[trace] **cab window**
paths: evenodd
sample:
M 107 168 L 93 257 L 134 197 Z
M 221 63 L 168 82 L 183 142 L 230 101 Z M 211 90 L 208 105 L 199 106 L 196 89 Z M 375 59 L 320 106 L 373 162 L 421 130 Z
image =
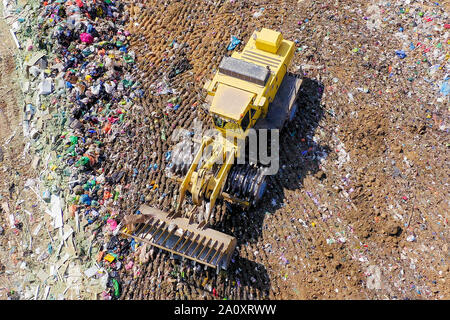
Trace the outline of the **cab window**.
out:
M 222 128 L 228 130 L 235 130 L 239 128 L 238 124 L 228 121 L 225 120 L 218 116 L 213 116 L 213 119 L 215 124 L 218 128 Z
M 248 111 L 245 115 L 242 121 L 241 122 L 241 126 L 243 131 L 245 132 L 249 125 L 250 121 L 250 111 Z
M 222 128 L 225 124 L 225 121 L 219 117 L 215 116 L 216 117 L 213 117 L 215 125 L 218 127 Z

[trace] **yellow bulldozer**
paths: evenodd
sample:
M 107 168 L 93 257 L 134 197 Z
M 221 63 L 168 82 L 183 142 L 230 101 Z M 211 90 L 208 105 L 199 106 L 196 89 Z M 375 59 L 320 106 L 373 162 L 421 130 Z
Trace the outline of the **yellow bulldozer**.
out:
M 220 199 L 241 205 L 246 208 L 257 204 L 264 194 L 267 184 L 264 167 L 255 163 L 235 164 L 243 151 L 242 146 L 252 129 L 282 129 L 285 124 L 293 119 L 297 108 L 296 100 L 302 80 L 299 76 L 287 72 L 292 61 L 295 48 L 294 42 L 283 39 L 282 33 L 264 28 L 254 32 L 241 52 L 235 52 L 223 58 L 212 80 L 206 82 L 204 88 L 207 93 L 205 101 L 215 129 L 215 135 L 202 136 L 201 141 L 197 141 L 196 152 L 178 152 L 172 156 L 173 160 L 168 168 L 168 174 L 180 183 L 179 195 L 174 213 L 169 213 L 144 205 L 140 207 L 139 214 L 125 216 L 123 235 L 134 238 L 137 242 L 144 242 L 177 255 L 217 269 L 226 269 L 236 246 L 236 238 L 209 228 L 209 223 L 216 201 Z M 186 195 L 190 196 L 191 209 L 187 211 Z

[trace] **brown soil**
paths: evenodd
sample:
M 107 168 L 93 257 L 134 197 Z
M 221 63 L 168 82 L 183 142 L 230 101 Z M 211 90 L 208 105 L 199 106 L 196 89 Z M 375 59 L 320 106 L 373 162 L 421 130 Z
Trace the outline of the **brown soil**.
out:
M 224 202 L 217 205 L 214 228 L 238 238 L 237 254 L 229 270 L 218 275 L 212 270 L 185 268 L 185 281 L 179 282 L 170 275 L 175 262 L 167 253 L 156 251 L 148 262 L 121 273 L 123 299 L 358 299 L 449 299 L 448 236 L 448 135 L 439 127 L 448 120 L 448 111 L 440 105 L 424 106 L 435 94 L 415 86 L 408 79 L 408 64 L 395 66 L 393 53 L 399 46 L 390 36 L 396 26 L 373 32 L 370 37 L 361 19 L 370 5 L 353 1 L 233 1 L 164 1 L 148 0 L 142 8 L 132 5 L 130 29 L 140 71 L 136 72 L 144 86 L 146 95 L 128 111 L 129 122 L 122 135 L 106 144 L 108 163 L 105 174 L 124 172 L 125 195 L 121 199 L 122 213 L 133 213 L 142 201 L 168 211 L 173 210 L 178 186 L 164 176 L 165 154 L 174 143 L 168 138 L 176 127 L 189 128 L 195 118 L 209 124 L 206 113 L 199 107 L 203 102 L 202 85 L 213 74 L 233 34 L 244 43 L 256 28 L 265 27 L 279 30 L 287 40 L 299 39 L 299 46 L 309 47 L 296 52 L 291 71 L 296 72 L 295 66 L 309 66 L 299 101 L 300 107 L 294 122 L 284 129 L 280 138 L 280 172 L 270 179 L 270 187 L 260 206 L 245 213 L 234 207 L 231 211 Z M 29 161 L 22 158 L 23 146 L 20 126 L 21 112 L 11 84 L 15 76 L 12 39 L 0 44 L 0 89 L 0 112 L 0 140 L 4 158 L 0 168 L 1 194 L 14 209 L 29 171 Z M 183 100 L 178 111 L 166 111 L 167 100 L 175 95 L 150 94 L 165 72 L 184 57 L 188 59 L 193 68 L 174 77 L 169 84 Z M 1 236 L 3 255 L 12 247 L 8 243 L 14 236 Z M 387 76 L 389 65 L 394 65 L 395 82 Z M 8 29 L 0 23 L 0 38 L 4 39 Z M 154 182 L 160 186 L 156 193 L 146 187 Z M 177 43 L 186 45 L 173 50 L 170 45 L 175 38 Z M 260 18 L 251 17 L 260 8 L 265 8 Z M 7 145 L 3 145 L 16 127 L 17 132 Z M 318 155 L 328 153 L 325 161 L 319 162 Z M 309 20 L 300 31 L 298 21 Z M 0 272 L 6 289 L 9 280 Z M 156 162 L 158 170 L 146 169 Z M 217 298 L 212 295 L 210 288 L 217 289 Z M 351 52 L 357 46 L 363 54 Z M 413 234 L 416 241 L 406 241 Z M 349 99 L 350 90 L 355 99 Z M 133 177 L 135 167 L 139 173 Z

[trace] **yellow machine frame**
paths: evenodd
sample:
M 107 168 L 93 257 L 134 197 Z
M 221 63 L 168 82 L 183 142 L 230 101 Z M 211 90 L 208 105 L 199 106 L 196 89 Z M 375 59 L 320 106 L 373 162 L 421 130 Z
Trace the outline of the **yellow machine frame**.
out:
M 256 122 L 260 118 L 264 118 L 267 114 L 269 105 L 274 99 L 293 57 L 295 47 L 294 42 L 283 39 L 280 32 L 275 31 L 263 28 L 261 31 L 255 31 L 252 35 L 241 53 L 234 52 L 231 57 L 261 66 L 270 70 L 270 76 L 265 85 L 263 86 L 228 75 L 217 72 L 212 80 L 206 82 L 203 88 L 207 90 L 208 100 L 212 100 L 210 111 L 211 115 L 220 117 L 236 124 L 236 128 L 242 128 L 241 123 L 245 115 L 253 108 L 254 112 L 250 119 L 250 122 L 245 131 L 241 130 L 241 139 L 247 135 L 248 131 Z M 243 104 L 231 105 L 229 99 L 235 97 L 239 91 L 241 95 L 246 94 L 251 98 L 248 104 Z M 216 129 L 225 135 L 227 129 L 216 126 Z M 230 104 L 233 109 L 230 113 Z M 246 99 L 242 97 L 239 102 Z

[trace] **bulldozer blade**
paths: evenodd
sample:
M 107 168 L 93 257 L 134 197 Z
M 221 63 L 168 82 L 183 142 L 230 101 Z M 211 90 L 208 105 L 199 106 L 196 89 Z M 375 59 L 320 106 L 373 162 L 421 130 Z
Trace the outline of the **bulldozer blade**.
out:
M 138 241 L 142 241 L 176 255 L 187 258 L 205 265 L 215 268 L 227 269 L 230 260 L 236 246 L 237 240 L 233 237 L 209 228 L 202 229 L 198 223 L 189 222 L 189 218 L 175 217 L 170 218 L 168 213 L 158 209 L 150 207 L 146 205 L 142 205 L 139 210 L 142 213 L 138 215 L 127 215 L 124 220 L 128 233 L 121 233 Z

